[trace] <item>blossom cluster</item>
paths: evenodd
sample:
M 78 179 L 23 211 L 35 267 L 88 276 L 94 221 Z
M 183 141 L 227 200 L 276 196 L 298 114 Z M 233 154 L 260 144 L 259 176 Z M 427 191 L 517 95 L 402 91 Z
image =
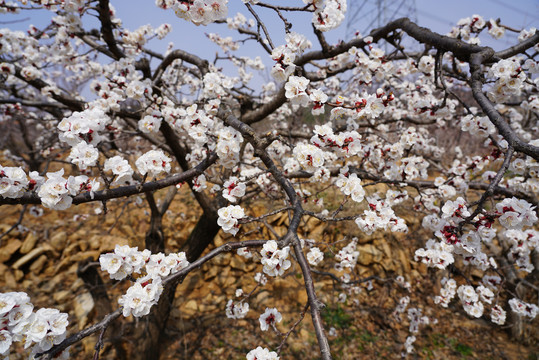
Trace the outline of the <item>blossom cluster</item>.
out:
M 335 183 L 338 188 L 346 195 L 351 196 L 352 200 L 356 202 L 360 202 L 363 201 L 365 195 L 365 191 L 361 185 L 361 179 L 355 173 L 349 174 L 346 166 L 343 171 L 342 168 L 338 178 Z
M 529 317 L 527 318 L 534 319 L 539 313 L 539 308 L 537 305 L 528 303 L 516 298 L 512 298 L 512 299 L 508 301 L 512 311 L 519 315 Z
M 238 78 L 234 78 L 228 77 L 217 71 L 211 71 L 204 75 L 203 82 L 203 96 L 208 99 L 213 98 L 218 98 L 223 96 L 234 86 L 236 82 L 240 82 Z
M 240 319 L 244 318 L 247 314 L 249 310 L 249 305 L 246 301 L 234 302 L 231 298 L 227 303 L 225 311 L 227 317 L 233 319 Z
M 101 255 L 99 259 L 102 270 L 108 272 L 111 278 L 117 280 L 121 280 L 126 278 L 134 273 L 142 275 L 136 279 L 134 286 L 130 287 L 124 295 L 118 301 L 122 308 L 123 315 L 127 317 L 131 314 L 136 317 L 140 317 L 148 314 L 152 306 L 157 303 L 163 290 L 162 278 L 186 268 L 189 264 L 184 253 L 172 253 L 168 255 L 161 253 L 153 254 L 148 250 L 138 251 L 138 247 L 133 247 L 116 245 L 114 252 Z
M 44 181 L 43 176 L 42 178 L 36 170 L 29 173 L 30 180 L 29 181 L 24 170 L 20 167 L 4 167 L 0 165 L 0 196 L 6 198 L 18 198 L 23 196 L 26 191 L 38 189 Z
M 234 129 L 229 127 L 225 127 L 219 131 L 218 139 L 215 150 L 219 158 L 219 163 L 228 168 L 235 166 L 239 159 L 240 146 L 243 141 L 243 137 L 239 132 Z
M 410 302 L 410 298 L 409 296 L 405 296 L 400 298 L 398 303 L 392 314 L 393 318 L 394 316 L 397 321 L 402 321 L 401 313 L 402 314 L 403 314 L 408 306 Z
M 95 180 L 89 179 L 86 175 L 70 176 L 66 179 L 63 177 L 64 169 L 54 172 L 46 173 L 47 179 L 39 188 L 37 192 L 43 206 L 56 210 L 64 210 L 70 207 L 73 201 L 73 197 L 82 191 L 88 191 L 92 192 L 98 190 L 100 183 Z
M 535 207 L 525 200 L 513 197 L 504 199 L 502 202 L 496 204 L 497 213 L 500 214 L 499 221 L 501 225 L 508 229 L 515 229 L 520 230 L 524 227 L 533 225 L 538 219 L 535 211 Z
M 71 151 L 67 159 L 72 161 L 71 162 L 77 165 L 80 170 L 85 170 L 89 167 L 96 165 L 99 155 L 98 150 L 94 146 L 83 141 L 81 141 L 72 147 Z
M 354 269 L 357 263 L 358 258 L 360 253 L 357 250 L 357 244 L 358 238 L 354 238 L 348 244 L 339 251 L 335 257 L 338 262 L 339 260 L 338 269 Z
M 285 94 L 286 98 L 290 100 L 291 104 L 296 105 L 302 106 L 303 107 L 308 105 L 310 98 L 306 91 L 309 83 L 309 80 L 303 77 L 297 76 L 290 76 L 287 81 L 285 85 Z
M 172 9 L 176 14 L 179 17 L 192 22 L 197 25 L 207 25 L 210 23 L 220 20 L 225 20 L 228 12 L 228 8 L 227 6 L 228 0 L 213 0 L 209 1 L 203 0 L 196 0 L 192 3 L 188 2 L 169 0 L 156 0 L 156 5 L 163 9 Z
M 138 123 L 138 128 L 141 132 L 146 133 L 157 133 L 159 130 L 161 125 L 162 119 L 162 118 L 158 112 L 157 114 L 149 115 L 144 116 Z
M 511 58 L 509 59 L 503 59 L 492 66 L 489 70 L 489 75 L 492 77 L 497 79 L 491 90 L 486 93 L 489 99 L 495 103 L 500 103 L 508 100 L 512 97 L 520 94 L 527 77 L 521 66 L 519 61 L 515 58 Z
M 256 349 L 252 350 L 247 354 L 246 359 L 249 360 L 279 360 L 280 358 L 277 354 L 276 352 L 268 350 L 267 348 L 263 348 L 259 346 Z
M 471 114 L 469 114 L 461 119 L 461 127 L 462 131 L 466 131 L 473 135 L 477 135 L 481 137 L 486 138 L 490 135 L 495 134 L 496 130 L 494 126 L 490 121 L 488 117 L 484 116 L 480 117 L 477 117 Z
M 302 143 L 295 146 L 293 153 L 294 157 L 303 169 L 307 171 L 314 171 L 323 166 L 325 159 L 324 152 L 320 149 L 314 145 Z
M 435 267 L 440 269 L 444 269 L 455 261 L 453 255 L 453 245 L 447 244 L 444 242 L 438 242 L 433 239 L 429 239 L 426 244 L 425 248 L 421 248 L 415 251 L 414 261 L 420 261 L 430 267 Z
M 218 225 L 223 229 L 223 231 L 231 234 L 235 236 L 239 229 L 239 225 L 238 220 L 245 217 L 244 209 L 237 205 L 229 205 L 228 207 L 222 208 L 218 210 L 218 215 L 219 217 L 217 221 Z
M 35 171 L 29 172 L 30 181 L 21 167 L 4 167 L 0 166 L 0 196 L 7 198 L 18 198 L 24 195 L 25 191 L 36 191 L 40 199 L 43 206 L 57 210 L 64 210 L 71 206 L 73 197 L 83 191 L 89 191 L 91 195 L 100 188 L 100 183 L 93 179 L 89 179 L 86 175 L 70 176 L 67 179 L 63 177 L 64 169 L 60 169 L 59 171 L 46 173 L 47 181 Z
M 287 269 L 291 267 L 291 263 L 288 259 L 290 248 L 287 246 L 281 249 L 278 248 L 278 243 L 274 240 L 270 240 L 265 243 L 261 252 L 261 262 L 263 266 L 263 272 L 270 276 L 282 276 Z
M 165 155 L 162 150 L 150 150 L 138 158 L 135 163 L 138 171 L 141 175 L 146 175 L 151 178 L 155 178 L 160 174 L 164 172 L 169 173 L 171 169 L 171 164 L 172 159 Z
M 260 326 L 262 331 L 267 331 L 270 326 L 273 327 L 277 323 L 281 322 L 282 320 L 282 316 L 280 312 L 275 308 L 266 308 L 265 312 L 264 313 L 260 315 L 259 320 Z
M 422 310 L 419 308 L 408 307 L 410 300 L 409 296 L 405 296 L 400 299 L 398 304 L 392 314 L 399 323 L 403 320 L 401 315 L 408 309 L 407 314 L 407 318 L 409 322 L 409 332 L 412 334 L 417 334 L 419 331 L 419 325 L 428 325 L 431 323 L 436 323 L 436 319 L 431 320 L 426 316 L 422 315 Z M 416 341 L 416 337 L 413 335 L 409 335 L 406 340 L 404 344 L 404 350 L 401 355 L 405 357 L 414 351 L 413 343 Z
M 107 159 L 104 164 L 104 171 L 111 171 L 115 177 L 111 185 L 128 185 L 133 183 L 134 181 L 132 177 L 134 172 L 128 161 L 121 156 L 119 155 Z
M 378 199 L 375 197 L 371 197 L 367 199 L 369 205 L 369 209 L 363 212 L 363 216 L 356 218 L 355 222 L 362 231 L 369 235 L 379 229 L 385 230 L 389 229 L 393 232 L 407 232 L 408 228 L 403 219 L 397 216 L 391 206 L 391 201 Z
M 304 51 L 312 46 L 312 43 L 303 35 L 294 32 L 290 32 L 285 36 L 286 44 L 274 48 L 270 57 L 277 63 L 271 68 L 271 74 L 273 78 L 280 82 L 284 82 L 294 73 L 296 66 L 294 63 L 297 57 L 301 55 Z
M 324 258 L 324 253 L 317 247 L 312 247 L 308 252 L 306 257 L 310 265 L 315 266 L 319 265 L 323 260 Z
M 213 99 L 208 101 L 205 106 L 199 108 L 197 104 L 194 104 L 186 108 L 166 107 L 162 109 L 162 113 L 166 122 L 175 130 L 185 132 L 198 146 L 208 142 L 208 132 L 215 126 L 215 122 L 210 115 L 220 106 L 220 100 L 216 99 Z
M 479 300 L 479 296 L 471 285 L 463 285 L 458 288 L 457 293 L 463 305 L 465 311 L 471 316 L 478 318 L 482 316 L 484 308 L 483 303 Z
M 457 287 L 457 282 L 453 279 L 444 278 L 441 283 L 445 286 L 440 290 L 440 295 L 435 296 L 434 302 L 446 308 L 457 293 L 466 313 L 473 317 L 480 318 L 484 312 L 484 304 L 492 304 L 495 297 L 493 290 L 500 283 L 497 281 L 492 282 L 489 276 L 483 278 L 485 285 L 481 284 L 475 288 L 470 285 L 462 285 Z M 500 305 L 494 304 L 491 309 L 491 321 L 496 324 L 503 325 L 506 319 L 506 312 Z
M 0 355 L 7 358 L 9 357 L 9 349 L 13 342 L 23 342 L 25 350 L 29 348 L 34 344 L 32 351 L 32 359 L 35 354 L 44 352 L 63 341 L 66 337 L 66 331 L 68 323 L 68 314 L 59 312 L 59 310 L 50 308 L 41 308 L 34 312 L 34 306 L 30 301 L 29 296 L 23 292 L 9 292 L 7 293 L 0 293 Z M 59 354 L 57 358 L 62 359 L 69 359 L 69 350 L 65 350 Z
M 59 135 L 59 140 L 66 143 L 71 146 L 74 146 L 81 142 L 85 142 L 94 146 L 98 144 L 103 139 L 101 132 L 105 130 L 106 126 L 110 124 L 111 120 L 100 107 L 93 107 L 80 112 L 73 112 L 70 116 L 63 119 L 60 122 L 57 127 L 60 132 Z
M 337 27 L 344 21 L 347 8 L 347 0 L 302 0 L 307 4 L 313 4 L 315 8 L 313 15 L 312 22 L 317 29 L 324 32 L 328 31 Z
M 532 251 L 539 251 L 539 231 L 532 229 L 523 230 L 510 229 L 500 233 L 500 238 L 510 247 L 507 255 L 508 259 L 513 261 L 521 270 L 531 273 L 535 268 L 531 260 Z
M 362 136 L 356 131 L 351 131 L 341 132 L 337 134 L 334 134 L 333 129 L 327 124 L 322 125 L 316 125 L 313 131 L 315 135 L 311 136 L 310 142 L 317 147 L 323 148 L 323 147 L 340 150 L 339 155 L 349 157 L 362 154 L 363 147 L 360 142 Z M 346 171 L 341 171 L 341 173 L 346 173 Z M 344 167 L 343 169 L 348 169 L 348 167 Z
M 238 177 L 232 176 L 223 184 L 223 197 L 233 203 L 237 201 L 241 197 L 245 195 L 246 185 L 245 183 L 239 181 Z
M 449 304 L 456 294 L 457 288 L 457 284 L 455 280 L 444 277 L 440 283 L 444 286 L 440 291 L 439 295 L 435 296 L 434 300 L 435 304 L 439 304 L 442 306 L 447 308 Z
M 470 17 L 463 18 L 458 21 L 456 27 L 453 27 L 451 31 L 448 36 L 452 37 L 456 37 L 465 40 L 469 41 L 472 34 L 476 34 L 480 32 L 487 24 L 483 17 L 479 15 L 475 14 Z

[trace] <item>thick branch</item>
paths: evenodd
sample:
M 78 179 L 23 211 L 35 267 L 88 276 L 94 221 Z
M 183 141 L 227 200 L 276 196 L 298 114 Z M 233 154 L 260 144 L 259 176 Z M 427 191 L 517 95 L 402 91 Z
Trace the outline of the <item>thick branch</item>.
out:
M 158 85 L 160 81 L 161 76 L 166 70 L 169 65 L 175 60 L 180 59 L 196 66 L 197 66 L 203 76 L 208 72 L 209 62 L 206 60 L 182 50 L 177 49 L 169 53 L 158 66 L 154 73 L 153 80 L 156 85 Z
M 187 181 L 201 174 L 211 165 L 217 160 L 217 155 L 213 153 L 208 157 L 195 167 L 185 171 L 179 174 L 173 175 L 164 179 L 146 183 L 139 185 L 122 186 L 117 188 L 94 192 L 93 194 L 89 192 L 85 192 L 73 197 L 73 204 L 78 204 L 95 201 L 102 201 L 117 198 L 130 196 L 146 192 L 157 190 Z M 28 193 L 17 199 L 5 198 L 0 198 L 0 205 L 29 204 L 41 204 L 41 200 L 36 193 Z
M 113 32 L 113 25 L 111 19 L 111 12 L 108 0 L 99 0 L 98 10 L 99 12 L 99 19 L 101 23 L 101 32 L 103 39 L 108 46 L 110 51 L 116 60 L 125 57 L 125 55 L 118 46 L 115 38 Z
M 497 52 L 493 56 L 493 58 L 500 59 L 505 59 L 523 52 L 539 43 L 539 33 L 537 30 L 534 35 L 522 42 L 507 49 Z
M 472 92 L 475 99 L 492 123 L 494 124 L 498 131 L 509 144 L 512 147 L 516 150 L 530 156 L 539 161 L 539 148 L 526 143 L 521 139 L 515 133 L 483 92 L 482 87 L 482 79 L 481 64 L 486 60 L 492 57 L 495 52 L 489 48 L 483 52 L 470 55 L 471 86 Z

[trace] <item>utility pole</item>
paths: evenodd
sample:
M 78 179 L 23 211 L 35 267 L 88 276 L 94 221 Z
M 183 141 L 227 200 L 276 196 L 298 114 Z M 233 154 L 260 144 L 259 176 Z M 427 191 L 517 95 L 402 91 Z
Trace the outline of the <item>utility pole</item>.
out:
M 346 34 L 347 38 L 353 38 L 358 32 L 363 36 L 368 35 L 370 31 L 387 23 L 398 18 L 407 17 L 413 21 L 417 21 L 416 8 L 415 0 L 350 0 L 348 3 L 348 16 L 346 28 Z

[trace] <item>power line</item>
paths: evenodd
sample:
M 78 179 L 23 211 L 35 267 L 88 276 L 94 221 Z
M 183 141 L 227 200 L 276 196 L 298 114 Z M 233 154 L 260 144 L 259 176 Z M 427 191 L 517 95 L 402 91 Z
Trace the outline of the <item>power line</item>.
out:
M 535 15 L 535 16 L 531 13 L 526 12 L 507 4 L 502 1 L 498 0 L 490 0 L 506 8 L 514 11 L 526 16 L 529 16 L 535 19 L 538 19 L 539 21 L 539 16 Z
M 399 1 L 395 0 L 355 0 L 349 2 L 349 7 L 346 31 L 347 35 L 352 36 L 358 29 L 363 35 L 371 30 L 375 24 L 381 25 L 396 19 L 397 17 L 410 17 L 413 21 L 417 19 L 416 12 L 415 0 L 403 0 Z

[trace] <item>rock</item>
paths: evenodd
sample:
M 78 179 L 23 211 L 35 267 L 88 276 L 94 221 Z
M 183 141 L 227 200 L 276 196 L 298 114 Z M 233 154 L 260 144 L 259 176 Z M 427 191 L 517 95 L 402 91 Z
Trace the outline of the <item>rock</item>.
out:
M 76 292 L 80 289 L 84 287 L 85 285 L 83 280 L 79 278 L 77 278 L 73 283 L 70 288 L 71 293 L 75 293 Z
M 192 300 L 188 300 L 186 303 L 182 304 L 181 309 L 185 315 L 189 316 L 194 315 L 196 314 L 198 310 L 198 306 L 196 300 L 190 299 Z
M 32 250 L 35 246 L 38 239 L 37 235 L 33 232 L 29 232 L 24 241 L 20 249 L 21 254 L 26 254 Z
M 63 280 L 63 276 L 56 276 L 49 278 L 50 279 L 44 281 L 40 287 L 43 292 L 46 293 L 54 293 L 58 290 L 59 286 L 59 285 Z
M 35 258 L 47 251 L 51 250 L 49 246 L 48 245 L 44 245 L 34 249 L 30 252 L 21 258 L 16 261 L 12 266 L 13 269 L 18 269 L 22 266 L 31 261 Z
M 118 229 L 122 232 L 121 233 L 125 234 L 129 237 L 137 238 L 135 237 L 137 237 L 137 233 L 138 232 L 134 231 L 133 227 L 132 227 L 128 225 L 124 224 Z
M 1 223 L 3 224 L 0 224 L 0 234 L 1 234 L 7 231 L 11 228 L 11 225 L 5 223 Z
M 63 231 L 55 233 L 50 239 L 49 242 L 50 244 L 53 248 L 61 253 L 66 246 L 67 242 L 67 233 L 64 231 Z
M 30 271 L 32 271 L 36 275 L 40 273 L 45 265 L 48 259 L 48 257 L 47 256 L 43 254 L 30 266 Z
M 215 236 L 214 241 L 215 247 L 223 245 L 226 242 L 221 235 L 221 233 L 219 233 Z
M 410 273 L 411 270 L 410 261 L 414 259 L 411 257 L 403 250 L 399 250 L 398 253 L 398 258 L 400 259 L 399 263 L 402 269 L 401 273 L 405 273 L 406 274 Z
M 79 241 L 78 244 L 82 252 L 86 251 L 88 249 L 89 245 L 87 240 L 81 240 L 83 241 Z
M 223 268 L 221 272 L 218 276 L 216 280 L 216 282 L 221 288 L 225 289 L 235 284 L 236 283 L 236 279 L 235 277 L 230 275 L 230 268 Z
M 394 257 L 388 242 L 382 239 L 382 240 L 379 246 L 381 246 L 383 250 L 384 254 L 384 260 L 381 265 L 387 271 L 393 271 L 395 270 L 395 266 Z
M 85 292 L 75 297 L 73 304 L 74 313 L 78 320 L 79 329 L 81 330 L 85 327 L 88 322 L 88 317 L 89 313 L 93 310 L 95 304 L 92 297 L 89 292 Z
M 358 246 L 357 249 L 360 253 L 358 259 L 358 263 L 366 266 L 375 263 L 381 263 L 383 256 L 383 252 L 378 249 L 372 244 L 366 244 L 368 245 Z
M 15 269 L 13 272 L 14 273 L 14 277 L 17 282 L 20 282 L 24 277 L 24 272 L 20 270 Z
M 268 300 L 273 298 L 273 294 L 269 294 L 271 293 L 266 291 L 262 291 L 257 294 L 252 302 L 254 304 L 265 304 Z
M 20 285 L 22 288 L 23 289 L 27 289 L 31 288 L 34 283 L 35 285 L 35 279 L 29 279 L 25 278 Z
M 217 275 L 220 271 L 220 269 L 216 266 L 212 266 L 214 267 L 211 267 L 206 271 L 203 272 L 205 282 L 212 279 L 217 276 Z
M 286 213 L 282 213 L 276 220 L 272 222 L 275 226 L 280 226 L 284 224 L 287 225 L 288 223 L 289 217 L 288 213 L 284 212 Z
M 239 256 L 235 256 L 231 258 L 230 265 L 233 270 L 234 269 L 240 270 L 244 272 L 247 270 L 245 261 L 238 257 Z
M 79 241 L 72 243 L 63 248 L 63 256 L 69 256 L 73 253 L 78 253 L 80 249 L 79 244 L 82 241 Z M 61 249 L 60 251 L 62 251 Z
M 7 236 L 8 237 L 12 238 L 19 237 L 21 234 L 17 227 L 15 227 L 15 228 L 11 230 Z M 11 226 L 13 226 L 6 223 L 2 223 L 4 224 L 0 224 L 0 234 L 2 234 L 9 230 L 10 230 Z
M 327 223 L 321 222 L 318 225 L 308 232 L 310 238 L 312 238 L 319 241 L 323 238 L 323 234 L 327 227 Z
M 308 296 L 307 292 L 303 289 L 299 289 L 293 296 L 295 301 L 296 301 L 300 304 L 304 305 L 306 304 L 308 300 Z
M 100 248 L 101 244 L 101 239 L 102 237 L 98 235 L 94 235 L 88 240 L 88 244 L 92 250 L 97 250 Z
M 69 290 L 63 290 L 55 292 L 54 291 L 53 298 L 56 304 L 67 303 L 68 300 L 73 294 L 74 293 Z
M 8 267 L 2 264 L 0 264 L 0 273 L 5 275 L 4 276 L 4 281 L 5 281 L 4 285 L 6 289 L 10 289 L 12 290 L 17 288 L 17 282 L 14 275 L 12 271 L 10 271 Z
M 99 258 L 100 252 L 95 250 L 91 251 L 81 252 L 71 255 L 68 260 L 72 263 L 78 262 L 86 259 L 91 258 L 95 261 Z
M 4 263 L 4 262 L 8 261 L 15 252 L 20 249 L 22 243 L 20 240 L 14 239 L 10 239 L 6 245 L 6 246 L 0 248 L 0 263 Z
M 95 241 L 99 241 L 100 244 L 98 249 L 101 253 L 114 251 L 117 244 L 121 246 L 126 245 L 130 245 L 128 237 L 123 237 L 108 235 L 99 237 L 92 237 Z M 90 243 L 90 248 L 96 245 L 91 243 Z
M 230 255 L 228 254 L 219 254 L 221 255 L 217 255 L 212 261 L 212 264 L 214 264 L 218 266 L 227 266 L 230 262 Z

